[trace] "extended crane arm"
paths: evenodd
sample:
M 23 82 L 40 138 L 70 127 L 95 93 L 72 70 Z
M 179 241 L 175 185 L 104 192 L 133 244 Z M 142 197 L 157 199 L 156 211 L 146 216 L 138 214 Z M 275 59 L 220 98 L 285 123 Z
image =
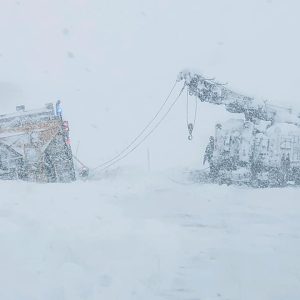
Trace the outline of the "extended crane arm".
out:
M 256 119 L 265 121 L 278 122 L 282 122 L 300 125 L 299 115 L 294 114 L 291 109 L 277 107 L 269 104 L 265 101 L 258 101 L 253 98 L 239 94 L 229 89 L 226 85 L 219 83 L 213 79 L 208 79 L 199 74 L 188 71 L 181 71 L 178 76 L 178 81 L 184 80 L 185 84 L 188 88 L 189 94 L 197 97 L 203 102 L 207 102 L 218 105 L 224 105 L 227 111 L 234 113 L 243 113 L 246 120 L 252 121 Z

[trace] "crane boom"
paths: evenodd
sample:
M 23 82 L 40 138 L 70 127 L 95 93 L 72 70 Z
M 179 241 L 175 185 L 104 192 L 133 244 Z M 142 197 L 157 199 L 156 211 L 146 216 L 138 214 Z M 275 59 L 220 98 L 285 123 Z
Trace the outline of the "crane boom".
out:
M 235 92 L 229 89 L 226 85 L 219 83 L 214 79 L 209 79 L 200 74 L 189 71 L 181 71 L 178 76 L 178 81 L 184 80 L 185 84 L 188 88 L 189 94 L 198 98 L 203 102 L 207 102 L 218 105 L 224 105 L 227 111 L 234 113 L 243 113 L 246 120 L 251 121 L 259 120 L 268 121 L 272 123 L 279 122 L 293 124 L 300 126 L 300 115 L 293 112 L 292 109 L 277 106 L 269 104 L 267 101 L 259 101 L 255 99 Z

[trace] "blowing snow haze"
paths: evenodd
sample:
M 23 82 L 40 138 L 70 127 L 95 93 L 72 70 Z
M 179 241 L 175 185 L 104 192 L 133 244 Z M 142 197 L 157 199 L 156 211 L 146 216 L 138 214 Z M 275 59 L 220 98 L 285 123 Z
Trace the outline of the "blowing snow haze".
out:
M 66 117 L 70 122 L 73 149 L 80 143 L 79 156 L 90 166 L 94 166 L 110 158 L 125 147 L 155 113 L 172 86 L 179 71 L 185 68 L 199 69 L 204 75 L 214 77 L 223 82 L 227 82 L 231 89 L 276 103 L 294 107 L 300 111 L 299 96 L 300 43 L 297 37 L 300 24 L 299 12 L 300 6 L 299 1 L 282 1 L 276 0 L 262 1 L 218 0 L 212 1 L 192 0 L 188 1 L 166 0 L 107 1 L 91 0 L 53 1 L 38 0 L 16 1 L 2 0 L 0 7 L 0 31 L 1 35 L 0 56 L 0 93 L 1 113 L 13 111 L 16 105 L 25 104 L 28 109 L 42 107 L 44 103 L 61 99 Z M 201 163 L 204 145 L 214 130 L 215 123 L 228 118 L 223 108 L 203 104 L 199 105 L 199 113 L 192 144 L 188 143 L 185 116 L 185 101 L 183 97 L 156 133 L 141 147 L 120 164 L 132 164 L 147 167 L 147 148 L 151 153 L 151 168 L 161 168 L 183 166 L 195 166 Z
M 267 105 L 256 105 L 263 100 L 299 111 L 300 62 L 299 55 L 300 2 L 296 0 L 12 0 L 0 0 L 0 178 L 20 180 L 0 180 L 0 300 L 263 300 L 297 300 L 300 294 L 300 196 L 300 133 L 297 115 L 285 109 L 275 111 Z M 115 156 L 133 140 L 155 115 L 170 91 L 179 73 L 186 69 L 197 71 L 181 73 L 192 95 L 201 99 L 197 102 L 190 96 L 190 119 L 194 117 L 194 106 L 198 102 L 198 115 L 192 141 L 188 141 L 186 113 L 186 90 L 159 128 L 137 149 L 107 172 L 93 172 L 73 165 L 74 152 L 91 169 Z M 182 88 L 179 83 L 170 99 L 170 105 Z M 27 110 L 43 108 L 34 112 L 26 112 L 20 105 L 25 105 Z M 54 104 L 60 99 L 64 118 L 60 114 L 60 106 Z M 2 115 L 15 111 L 17 105 L 19 110 L 12 116 Z M 251 101 L 243 95 L 260 100 Z M 202 166 L 203 158 L 208 163 Z

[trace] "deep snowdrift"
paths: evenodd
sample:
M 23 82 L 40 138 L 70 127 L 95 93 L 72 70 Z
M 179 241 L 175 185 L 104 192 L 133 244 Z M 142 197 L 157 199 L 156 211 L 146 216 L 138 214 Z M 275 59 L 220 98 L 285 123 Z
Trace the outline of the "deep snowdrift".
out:
M 66 185 L 62 184 L 42 185 L 19 182 L 1 182 L 0 215 L 0 266 L 0 299 L 12 300 L 27 299 L 61 300 L 136 299 L 237 299 L 279 299 L 297 299 L 300 293 L 300 267 L 299 262 L 300 240 L 300 190 L 295 188 L 257 190 L 244 188 L 210 185 L 193 184 L 177 173 L 153 174 L 121 170 L 107 175 L 104 179 Z

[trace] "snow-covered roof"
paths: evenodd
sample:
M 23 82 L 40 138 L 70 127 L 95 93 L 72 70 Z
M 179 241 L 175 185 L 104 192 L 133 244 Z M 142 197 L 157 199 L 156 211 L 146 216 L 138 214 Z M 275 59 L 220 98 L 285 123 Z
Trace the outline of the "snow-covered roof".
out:
M 0 128 L 20 127 L 26 124 L 31 123 L 30 124 L 48 120 L 54 119 L 55 117 L 53 106 L 49 105 L 48 105 L 44 108 L 35 110 L 23 111 L 19 111 L 9 114 L 0 115 Z

